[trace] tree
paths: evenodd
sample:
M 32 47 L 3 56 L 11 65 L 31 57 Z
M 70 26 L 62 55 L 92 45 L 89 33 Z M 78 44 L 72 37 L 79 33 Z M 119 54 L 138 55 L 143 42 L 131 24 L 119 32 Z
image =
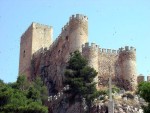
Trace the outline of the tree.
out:
M 30 85 L 29 81 L 28 81 L 26 76 L 25 75 L 22 75 L 18 76 L 16 83 L 16 87 L 22 91 L 24 91 L 28 89 Z
M 1 82 L 0 85 L 0 108 L 5 105 L 10 101 L 10 97 L 11 97 L 13 91 L 10 87 L 5 84 L 6 83 Z
M 138 92 L 141 97 L 147 102 L 148 102 L 148 106 L 143 106 L 144 112 L 145 113 L 150 113 L 150 95 L 149 97 L 150 93 L 150 82 L 141 82 L 138 86 Z
M 26 78 L 26 76 L 19 76 L 17 80 L 17 82 L 7 84 L 1 81 L 0 82 L 0 112 L 5 113 L 39 113 L 48 113 L 48 108 L 42 104 L 42 100 L 41 95 L 43 95 L 43 93 L 40 93 L 44 90 L 41 88 L 45 86 L 40 84 L 39 85 L 33 82 L 34 83 L 29 83 Z
M 39 97 L 43 104 L 47 101 L 48 93 L 48 89 L 47 88 L 40 77 L 36 77 L 34 81 L 33 80 L 33 85 L 35 89 L 39 91 L 40 94 Z
M 85 98 L 88 108 L 89 113 L 90 111 L 91 105 L 95 98 L 99 96 L 99 93 L 96 88 L 96 82 L 95 84 L 94 79 L 97 75 L 97 73 L 94 69 L 94 68 L 89 67 L 87 61 L 81 54 L 79 51 L 74 51 L 76 52 L 72 53 L 70 58 L 68 62 L 68 66 L 66 67 L 65 76 L 65 85 L 69 85 L 69 90 L 65 91 L 65 93 L 69 94 L 71 99 L 71 100 L 76 98 L 81 102 L 83 98 Z

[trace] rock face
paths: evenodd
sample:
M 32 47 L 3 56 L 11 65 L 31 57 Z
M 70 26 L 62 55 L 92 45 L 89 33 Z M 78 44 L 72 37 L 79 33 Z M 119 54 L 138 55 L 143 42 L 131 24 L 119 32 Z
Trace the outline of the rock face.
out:
M 127 92 L 122 93 L 122 92 L 120 93 L 115 93 L 114 96 L 114 100 L 113 98 L 114 104 L 114 113 L 144 113 L 141 107 L 142 105 L 146 105 L 146 103 L 143 99 L 136 95 L 133 95 Z M 65 95 L 64 95 L 57 100 L 53 100 L 50 105 L 50 102 L 49 104 L 49 108 L 51 108 L 53 112 L 49 112 L 52 113 L 84 113 L 86 111 L 86 107 L 83 103 L 77 102 L 76 102 L 73 104 L 69 104 L 66 100 Z M 108 113 L 108 107 L 109 101 L 106 97 L 104 100 L 99 100 L 95 101 L 95 102 L 91 108 L 91 109 L 90 113 Z
M 53 31 L 52 27 L 36 23 L 33 23 L 21 37 L 20 50 L 20 55 L 19 74 L 25 74 L 28 78 L 30 80 L 36 76 L 41 76 L 43 80 L 48 87 L 50 96 L 54 89 L 58 91 L 62 90 L 63 85 L 62 83 L 64 79 L 64 73 L 70 53 L 76 51 L 74 50 L 79 50 L 82 54 L 88 60 L 89 66 L 93 67 L 98 73 L 97 77 L 95 78 L 95 82 L 97 82 L 97 88 L 99 89 L 107 87 L 108 82 L 108 78 L 111 74 L 113 84 L 114 84 L 127 90 L 135 90 L 137 84 L 136 69 L 136 52 L 135 48 L 126 46 L 125 48 L 121 48 L 118 50 L 114 50 L 102 48 L 92 42 L 91 46 L 88 42 L 88 18 L 83 15 L 77 14 L 71 16 L 68 23 L 63 27 L 61 33 L 55 41 L 52 41 Z
M 146 104 L 146 103 L 143 99 L 139 98 L 136 94 L 133 99 L 126 97 L 122 97 L 122 94 L 117 94 L 116 98 L 114 98 L 114 113 L 144 113 L 142 108 L 141 107 L 141 106 Z M 99 108 L 99 112 L 97 113 L 103 113 L 103 110 L 100 108 L 104 107 L 103 108 L 105 107 L 108 108 L 105 106 L 108 106 L 108 101 L 102 102 L 104 101 L 100 101 L 99 106 L 98 104 Z M 120 97 L 122 98 L 117 98 Z

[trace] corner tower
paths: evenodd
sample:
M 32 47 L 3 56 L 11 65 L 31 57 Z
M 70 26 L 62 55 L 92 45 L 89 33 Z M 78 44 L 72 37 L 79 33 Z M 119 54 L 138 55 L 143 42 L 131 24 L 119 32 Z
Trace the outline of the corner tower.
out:
M 72 17 L 70 17 L 69 26 L 69 35 L 70 45 L 69 49 L 70 47 L 70 52 L 74 52 L 76 50 L 82 51 L 82 45 L 86 43 L 88 40 L 88 18 L 86 16 L 79 14 L 75 14 L 77 15 L 72 15 Z
M 121 76 L 123 80 L 123 87 L 127 90 L 131 90 L 135 91 L 136 89 L 137 84 L 137 80 L 136 65 L 136 52 L 135 48 L 126 46 L 124 50 L 124 48 L 120 48 L 119 53 L 119 61 L 121 68 L 122 72 L 121 70 L 122 73 Z
M 32 23 L 26 31 L 21 37 L 20 48 L 20 53 L 19 70 L 19 75 L 24 74 L 29 78 L 30 78 L 31 72 L 31 61 L 32 55 L 42 48 L 49 47 L 51 45 L 52 41 L 52 35 L 53 31 L 52 27 L 49 26 L 36 23 Z

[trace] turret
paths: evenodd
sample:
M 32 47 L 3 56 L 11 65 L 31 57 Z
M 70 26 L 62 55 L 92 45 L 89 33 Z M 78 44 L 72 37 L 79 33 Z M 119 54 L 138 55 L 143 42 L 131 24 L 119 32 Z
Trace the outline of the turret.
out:
M 77 15 L 72 15 L 72 17 L 70 17 L 69 26 L 69 34 L 68 38 L 69 36 L 70 48 L 70 52 L 72 52 L 76 50 L 77 50 L 81 51 L 82 49 L 82 45 L 86 43 L 88 39 L 88 18 L 86 16 L 79 14 L 75 14 Z
M 121 70 L 121 76 L 123 80 L 123 87 L 127 90 L 135 90 L 137 85 L 137 80 L 136 65 L 136 52 L 135 48 L 126 46 L 125 48 L 120 48 L 119 51 L 119 61 L 121 68 L 122 72 Z
M 89 43 L 84 43 L 86 44 L 82 46 L 82 53 L 84 57 L 88 60 L 88 64 L 91 68 L 92 66 L 98 73 L 98 56 L 99 46 L 94 43 L 93 44 L 92 42 L 90 47 Z M 97 84 L 98 82 L 98 78 L 97 76 L 94 80 Z

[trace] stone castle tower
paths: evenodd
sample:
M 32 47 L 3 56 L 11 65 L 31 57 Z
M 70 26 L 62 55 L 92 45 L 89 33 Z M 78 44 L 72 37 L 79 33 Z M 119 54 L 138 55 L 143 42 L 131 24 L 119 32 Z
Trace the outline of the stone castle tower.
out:
M 19 74 L 24 74 L 28 76 L 28 78 L 31 74 L 31 61 L 33 54 L 37 51 L 42 48 L 49 47 L 50 44 L 51 46 L 52 40 L 52 35 L 53 31 L 52 27 L 46 26 L 47 25 L 43 25 L 36 23 L 32 23 L 31 25 L 21 37 L 20 48 L 20 55 L 19 70 Z
M 127 90 L 135 90 L 137 82 L 136 71 L 136 51 L 133 47 L 129 48 L 127 45 L 124 50 L 122 47 L 118 50 L 114 50 L 102 48 L 92 42 L 91 46 L 88 42 L 88 18 L 83 15 L 77 14 L 71 16 L 69 22 L 63 27 L 61 32 L 57 39 L 52 42 L 52 31 L 53 33 L 52 27 L 47 26 L 36 23 L 32 23 L 25 33 L 23 34 L 21 38 L 20 51 L 20 55 L 19 74 L 24 74 L 31 80 L 36 76 L 41 76 L 43 80 L 47 86 L 51 95 L 54 89 L 61 90 L 62 86 L 63 88 L 64 73 L 70 53 L 76 51 L 74 50 L 79 50 L 86 59 L 87 57 L 89 66 L 93 67 L 99 73 L 95 79 L 97 83 L 97 88 L 99 89 L 107 87 L 108 83 L 108 78 L 110 75 L 112 76 L 113 84 L 117 85 L 126 89 Z

